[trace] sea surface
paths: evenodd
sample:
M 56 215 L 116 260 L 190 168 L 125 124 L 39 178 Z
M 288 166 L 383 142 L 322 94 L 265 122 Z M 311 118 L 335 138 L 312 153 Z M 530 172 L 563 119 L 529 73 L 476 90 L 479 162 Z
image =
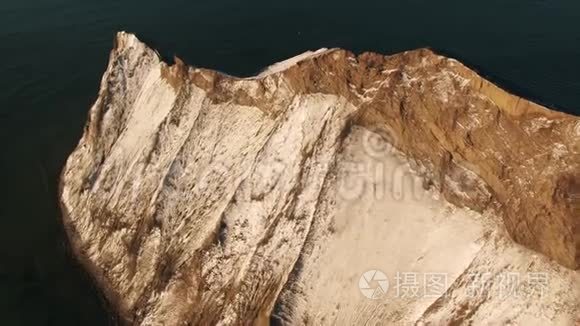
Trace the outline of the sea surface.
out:
M 342 47 L 356 52 L 373 51 L 388 54 L 428 46 L 464 62 L 508 90 L 562 111 L 580 116 L 580 2 L 576 0 L 456 0 L 307 1 L 177 0 L 103 0 L 99 1 L 59 0 L 1 0 L 0 5 L 0 313 L 0 325 L 107 325 L 111 322 L 95 289 L 70 255 L 62 229 L 57 199 L 57 182 L 61 168 L 80 137 L 88 109 L 96 97 L 101 76 L 105 69 L 115 33 L 120 30 L 133 32 L 169 59 L 175 54 L 189 64 L 216 69 L 237 76 L 253 75 L 268 65 L 308 50 L 324 47 Z

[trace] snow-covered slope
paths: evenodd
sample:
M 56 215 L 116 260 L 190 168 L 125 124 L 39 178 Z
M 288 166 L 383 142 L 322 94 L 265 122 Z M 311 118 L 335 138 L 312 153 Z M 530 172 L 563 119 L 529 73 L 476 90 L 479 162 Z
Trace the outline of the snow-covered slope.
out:
M 179 60 L 170 67 L 132 34 L 119 33 L 97 101 L 90 111 L 84 135 L 64 168 L 61 183 L 61 200 L 65 226 L 73 248 L 124 323 L 137 325 L 290 324 L 464 324 L 573 325 L 580 311 L 579 236 L 580 153 L 580 119 L 549 110 L 502 91 L 457 62 L 422 49 L 388 57 L 372 54 L 356 56 L 340 49 L 313 51 L 273 66 L 254 78 L 239 79 L 208 70 L 188 67 Z
M 456 325 L 463 324 L 488 325 L 572 325 L 579 312 L 580 288 L 580 273 L 566 269 L 512 242 L 499 220 L 489 212 L 483 214 L 467 209 L 458 208 L 442 200 L 436 190 L 423 190 L 422 181 L 399 154 L 391 151 L 369 154 L 367 139 L 377 139 L 378 135 L 356 126 L 345 141 L 343 151 L 338 160 L 336 177 L 324 190 L 320 203 L 321 209 L 311 236 L 310 249 L 303 252 L 301 268 L 282 293 L 274 318 L 287 324 L 336 325 Z M 364 273 L 375 270 L 385 274 L 389 287 L 382 293 L 376 283 L 368 284 L 376 298 L 370 300 L 360 288 L 360 279 Z M 353 165 L 364 168 L 362 173 L 353 173 Z M 387 143 L 378 148 L 389 148 Z

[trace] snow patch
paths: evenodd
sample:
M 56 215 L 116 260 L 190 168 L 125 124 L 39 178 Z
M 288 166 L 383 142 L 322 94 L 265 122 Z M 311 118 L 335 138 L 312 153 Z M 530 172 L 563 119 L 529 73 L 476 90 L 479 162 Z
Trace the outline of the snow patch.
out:
M 447 70 L 444 70 L 428 79 L 435 82 L 434 90 L 438 99 L 444 103 L 448 102 L 451 95 L 455 94 L 455 87 L 454 83 L 457 83 L 462 90 L 470 84 L 471 80 L 462 76 L 456 72 Z
M 552 152 L 552 156 L 556 159 L 558 159 L 568 154 L 569 152 L 567 148 L 564 144 L 560 143 L 555 143 L 553 146 Z
M 383 74 L 385 74 L 389 75 L 395 72 L 397 72 L 401 69 L 396 68 L 394 69 L 386 69 L 380 72 Z
M 542 129 L 550 128 L 553 124 L 553 120 L 551 120 L 545 117 L 539 117 L 529 121 L 529 125 L 525 125 L 524 128 L 528 133 L 535 133 Z
M 411 77 L 407 72 L 403 72 L 402 75 L 402 82 L 404 87 L 410 87 L 416 82 L 420 79 L 416 77 Z
M 250 78 L 260 78 L 264 77 L 281 72 L 295 65 L 304 60 L 316 57 L 321 55 L 336 50 L 332 49 L 322 48 L 315 51 L 307 51 L 301 54 L 280 62 L 274 64 L 266 68 L 265 70 L 255 77 Z

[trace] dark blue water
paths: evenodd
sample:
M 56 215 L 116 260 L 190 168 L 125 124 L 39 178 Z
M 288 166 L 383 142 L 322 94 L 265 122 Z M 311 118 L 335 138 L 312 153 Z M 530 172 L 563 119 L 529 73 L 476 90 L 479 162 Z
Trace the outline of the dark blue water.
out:
M 0 204 L 0 325 L 105 325 L 110 322 L 95 290 L 69 255 L 59 221 L 60 217 L 57 202 L 57 179 L 64 160 L 79 139 L 88 108 L 95 98 L 115 32 L 121 30 L 133 31 L 168 57 L 177 54 L 190 64 L 217 69 L 236 75 L 251 75 L 267 65 L 309 49 L 324 47 L 342 47 L 358 52 L 370 50 L 387 54 L 419 47 L 430 46 L 469 64 L 510 90 L 566 112 L 580 114 L 580 2 L 573 0 L 532 1 L 528 0 L 445 1 L 417 0 L 395 1 L 276 1 L 206 0 L 144 1 L 2 0 L 0 4 Z

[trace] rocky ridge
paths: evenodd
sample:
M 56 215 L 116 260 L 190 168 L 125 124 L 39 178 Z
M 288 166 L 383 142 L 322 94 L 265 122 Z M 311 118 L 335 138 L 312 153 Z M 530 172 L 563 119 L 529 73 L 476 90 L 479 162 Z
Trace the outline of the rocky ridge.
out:
M 579 308 L 580 222 L 580 118 L 547 109 L 501 90 L 460 63 L 424 49 L 389 56 L 367 53 L 358 56 L 341 49 L 323 49 L 280 63 L 252 78 L 237 78 L 214 71 L 187 66 L 178 59 L 171 67 L 132 34 L 119 33 L 96 102 L 90 111 L 83 137 L 64 168 L 61 183 L 61 205 L 68 234 L 77 255 L 94 277 L 124 323 L 146 325 L 280 323 L 294 324 L 350 323 L 362 320 L 397 323 L 458 324 L 502 318 L 512 322 L 572 324 Z M 360 296 L 354 277 L 379 266 L 390 276 L 403 268 L 415 272 L 444 271 L 450 278 L 444 293 L 429 300 L 406 300 L 386 306 Z M 550 271 L 551 291 L 545 301 L 533 296 L 510 300 L 513 311 L 493 316 L 506 300 L 497 296 L 469 297 L 466 293 L 468 271 L 483 274 L 484 270 L 496 276 L 503 271 L 522 273 Z M 366 170 L 378 163 L 389 172 L 415 175 L 409 180 L 421 182 L 420 199 L 394 198 L 388 206 L 375 194 L 378 183 L 395 181 L 372 173 L 356 179 L 375 191 L 372 196 L 341 184 L 352 175 L 352 168 Z M 387 240 L 392 224 L 380 219 L 382 212 L 395 212 L 390 223 L 430 226 L 413 231 L 432 242 L 410 241 L 396 233 Z M 379 252 L 373 261 L 358 261 L 360 269 L 338 265 L 330 269 L 335 259 L 355 262 L 360 248 Z M 464 233 L 439 252 L 462 253 L 455 261 L 437 265 L 436 244 Z M 390 257 L 400 264 L 379 263 L 401 241 L 409 250 Z M 533 249 L 568 268 L 563 268 L 525 248 Z M 368 238 L 360 231 L 383 230 Z M 393 240 L 382 251 L 372 247 Z M 327 299 L 337 292 L 351 294 Z

